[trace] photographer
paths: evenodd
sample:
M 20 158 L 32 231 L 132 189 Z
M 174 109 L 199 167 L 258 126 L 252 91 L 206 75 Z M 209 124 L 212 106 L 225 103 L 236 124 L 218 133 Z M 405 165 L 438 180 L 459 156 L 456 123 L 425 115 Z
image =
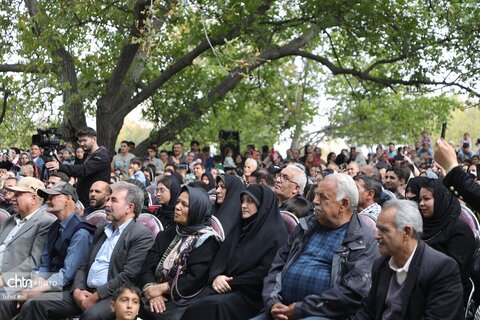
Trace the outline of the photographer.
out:
M 98 146 L 96 138 L 96 131 L 89 127 L 83 127 L 78 130 L 76 134 L 78 144 L 85 151 L 86 155 L 85 161 L 81 164 L 77 165 L 72 165 L 60 164 L 57 160 L 49 161 L 44 165 L 50 170 L 57 170 L 65 173 L 70 176 L 78 178 L 77 185 L 77 192 L 80 200 L 85 207 L 89 206 L 89 192 L 91 185 L 95 182 L 100 180 L 108 183 L 110 180 L 110 157 L 106 148 Z

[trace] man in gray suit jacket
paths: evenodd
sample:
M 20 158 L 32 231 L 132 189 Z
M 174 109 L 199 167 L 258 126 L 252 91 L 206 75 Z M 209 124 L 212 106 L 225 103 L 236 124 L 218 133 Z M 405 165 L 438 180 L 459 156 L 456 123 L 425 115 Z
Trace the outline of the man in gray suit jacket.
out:
M 49 227 L 55 218 L 41 209 L 42 200 L 37 194 L 38 189 L 44 188 L 43 183 L 39 180 L 32 177 L 23 177 L 15 187 L 7 187 L 6 189 L 14 193 L 12 201 L 16 214 L 3 221 L 0 226 L 0 319 L 9 319 L 14 315 L 17 304 L 16 297 L 16 293 L 26 288 L 21 286 L 27 284 L 27 282 L 21 283 L 14 281 L 18 279 L 29 279 L 29 275 L 33 269 L 37 267 L 40 262 L 42 251 L 47 239 L 47 235 Z
M 135 220 L 141 211 L 144 197 L 143 191 L 136 186 L 125 182 L 119 182 L 112 185 L 112 194 L 106 205 L 107 219 L 112 222 L 103 227 L 97 229 L 94 235 L 92 250 L 89 257 L 79 269 L 75 277 L 71 291 L 64 291 L 60 298 L 57 293 L 47 293 L 42 295 L 50 300 L 46 301 L 29 300 L 22 308 L 19 319 L 60 319 L 81 314 L 80 320 L 101 320 L 114 319 L 115 317 L 110 308 L 112 294 L 120 287 L 134 280 L 138 275 L 144 262 L 146 255 L 152 244 L 152 239 L 149 230 Z

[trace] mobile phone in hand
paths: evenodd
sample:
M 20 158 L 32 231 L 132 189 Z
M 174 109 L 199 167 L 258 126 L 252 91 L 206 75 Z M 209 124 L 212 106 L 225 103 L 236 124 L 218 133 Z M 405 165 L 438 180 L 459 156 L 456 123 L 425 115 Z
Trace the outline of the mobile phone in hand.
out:
M 441 138 L 444 139 L 445 139 L 446 127 L 446 122 L 444 122 L 442 123 Z

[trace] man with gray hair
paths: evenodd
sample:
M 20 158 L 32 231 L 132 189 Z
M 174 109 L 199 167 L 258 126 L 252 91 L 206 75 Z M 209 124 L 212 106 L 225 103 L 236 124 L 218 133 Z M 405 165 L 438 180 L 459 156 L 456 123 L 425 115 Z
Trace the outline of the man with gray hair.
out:
M 287 201 L 292 198 L 298 198 L 306 203 L 309 211 L 309 215 L 313 215 L 314 211 L 314 208 L 311 202 L 306 199 L 303 195 L 304 190 L 307 182 L 307 177 L 305 171 L 297 166 L 292 164 L 293 165 L 288 165 L 284 168 L 276 175 L 274 192 L 275 192 L 279 199 L 279 204 L 280 210 L 285 210 L 286 204 Z M 295 212 L 291 212 L 299 217 L 302 216 Z
M 375 262 L 373 269 L 373 280 L 370 292 L 362 307 L 352 319 L 463 319 L 463 290 L 458 265 L 455 260 L 431 248 L 421 240 L 421 236 L 423 228 L 421 216 L 416 203 L 408 200 L 390 200 L 384 206 L 377 221 L 378 230 L 376 236 L 380 252 L 384 256 Z
M 272 263 L 269 273 L 264 280 L 263 297 L 266 311 L 254 319 L 300 319 L 311 317 L 318 319 L 345 319 L 352 315 L 360 306 L 363 298 L 367 296 L 371 282 L 371 268 L 375 259 L 380 256 L 372 232 L 360 221 L 356 212 L 358 193 L 355 183 L 351 177 L 345 174 L 334 174 L 326 177 L 323 181 L 319 182 L 315 199 L 315 215 L 302 219 L 286 243 L 278 252 Z
M 112 294 L 120 287 L 134 280 L 138 276 L 152 242 L 151 234 L 149 230 L 136 220 L 142 209 L 144 197 L 143 191 L 135 185 L 122 181 L 111 185 L 112 193 L 106 205 L 107 220 L 112 221 L 105 226 L 97 228 L 93 238 L 92 249 L 86 260 L 77 272 L 71 290 L 63 291 L 61 299 L 53 298 L 47 301 L 30 301 L 28 308 L 23 308 L 19 319 L 45 319 L 72 317 L 82 313 L 81 320 L 107 320 L 115 318 L 110 308 Z
M 245 184 L 248 185 L 250 175 L 257 169 L 258 165 L 257 161 L 255 159 L 251 158 L 247 158 L 245 161 L 244 168 L 244 174 L 242 178 L 243 179 Z

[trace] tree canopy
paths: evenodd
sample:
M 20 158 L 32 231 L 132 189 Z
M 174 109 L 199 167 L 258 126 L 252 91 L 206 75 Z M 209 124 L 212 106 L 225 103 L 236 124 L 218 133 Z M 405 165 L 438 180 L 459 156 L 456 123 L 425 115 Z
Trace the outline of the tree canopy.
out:
M 480 11 L 475 1 L 345 0 L 244 0 L 204 1 L 184 0 L 87 0 L 83 1 L 1 0 L 0 87 L 11 92 L 3 126 L 25 132 L 34 127 L 37 119 L 60 126 L 67 139 L 72 139 L 75 129 L 86 124 L 86 113 L 95 116 L 99 142 L 112 150 L 125 118 L 134 109 L 143 107 L 145 118 L 155 124 L 151 135 L 137 147 L 140 151 L 153 141 L 159 144 L 194 133 L 197 139 L 209 142 L 218 134 L 218 129 L 238 129 L 245 138 L 264 142 L 277 137 L 282 130 L 301 127 L 314 116 L 319 96 L 327 96 L 339 103 L 330 115 L 330 123 L 323 133 L 352 138 L 360 142 L 377 137 L 381 127 L 399 127 L 384 134 L 391 139 L 406 139 L 415 128 L 433 126 L 447 115 L 455 103 L 446 93 L 466 93 L 473 104 L 480 95 L 478 86 Z M 60 104 L 60 111 L 50 109 Z

